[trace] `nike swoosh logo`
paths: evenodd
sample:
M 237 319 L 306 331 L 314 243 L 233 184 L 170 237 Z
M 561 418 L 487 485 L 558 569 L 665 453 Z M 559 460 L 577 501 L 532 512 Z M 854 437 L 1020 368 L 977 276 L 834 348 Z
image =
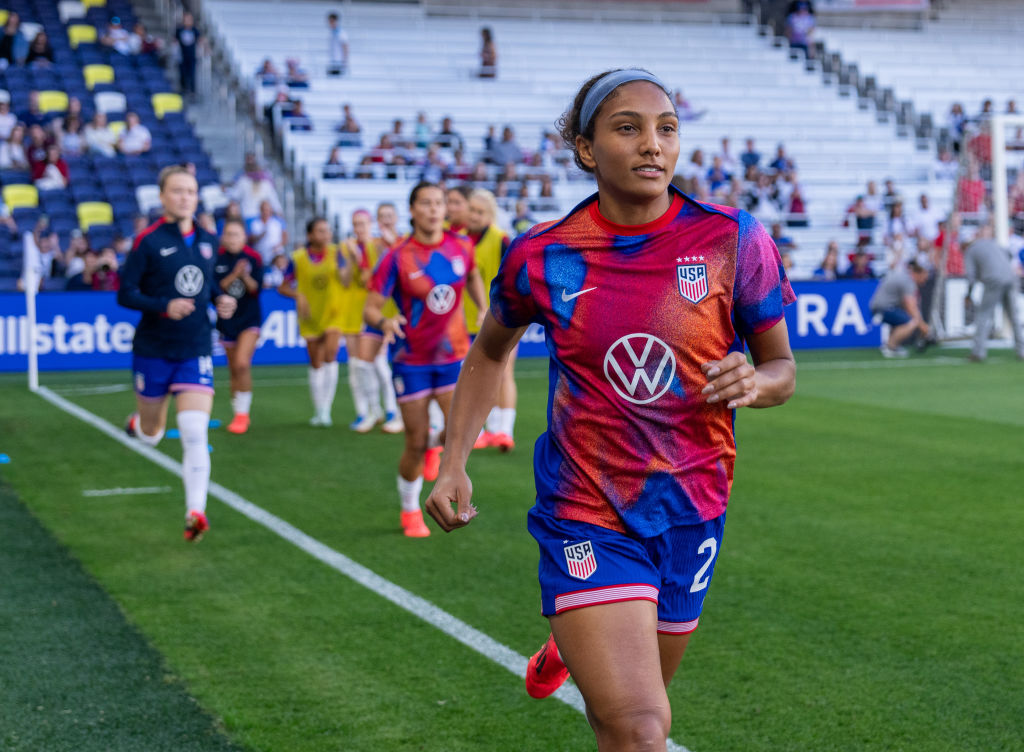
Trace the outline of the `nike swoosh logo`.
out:
M 561 298 L 563 302 L 568 302 L 573 299 L 584 294 L 593 290 L 598 289 L 595 287 L 590 287 L 571 294 L 568 294 L 564 287 L 561 294 Z
M 177 251 L 177 247 L 166 247 L 161 249 L 160 250 L 160 255 L 165 257 L 171 255 Z
M 425 270 L 418 270 L 410 273 L 408 276 L 409 280 L 417 279 L 425 274 Z

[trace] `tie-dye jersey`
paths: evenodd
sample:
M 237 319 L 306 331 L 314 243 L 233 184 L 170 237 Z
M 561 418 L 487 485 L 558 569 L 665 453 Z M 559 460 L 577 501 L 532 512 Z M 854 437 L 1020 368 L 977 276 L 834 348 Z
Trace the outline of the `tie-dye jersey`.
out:
M 406 338 L 397 340 L 399 348 L 393 360 L 410 365 L 444 365 L 463 359 L 468 351 L 469 341 L 462 309 L 461 300 L 467 276 L 474 268 L 473 246 L 468 238 L 446 231 L 438 245 L 425 246 L 411 237 L 402 240 L 382 257 L 374 271 L 369 288 L 387 297 L 392 297 L 408 323 L 403 328 Z
M 697 202 L 673 190 L 672 207 L 659 219 L 642 226 L 616 226 L 601 216 L 595 195 L 557 222 L 540 224 L 514 241 L 491 288 L 491 311 L 499 323 L 514 329 L 535 321 L 544 328 L 549 356 L 548 428 L 534 447 L 538 506 L 557 518 L 578 520 L 647 537 L 678 525 L 692 524 L 718 517 L 726 508 L 732 482 L 735 451 L 733 412 L 722 403 L 707 404 L 700 392 L 707 383 L 699 365 L 744 349 L 744 337 L 770 329 L 783 318 L 783 306 L 795 300 L 775 245 L 763 227 L 747 212 Z

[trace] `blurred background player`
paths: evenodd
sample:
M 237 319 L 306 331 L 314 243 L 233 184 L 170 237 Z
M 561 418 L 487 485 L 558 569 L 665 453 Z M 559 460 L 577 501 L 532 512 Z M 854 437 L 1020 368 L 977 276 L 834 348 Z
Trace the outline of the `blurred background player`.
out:
M 215 267 L 215 279 L 221 290 L 237 300 L 237 309 L 232 317 L 226 318 L 218 317 L 216 326 L 226 353 L 230 372 L 231 398 L 233 417 L 226 430 L 234 434 L 246 433 L 250 424 L 250 414 L 253 396 L 251 371 L 252 361 L 259 337 L 262 318 L 259 296 L 263 278 L 263 262 L 260 254 L 246 244 L 246 227 L 241 219 L 230 219 L 225 222 L 221 236 L 221 245 Z
M 536 501 L 527 526 L 539 544 L 542 604 L 553 634 L 527 666 L 527 691 L 536 698 L 552 694 L 571 674 L 579 688 L 600 750 L 664 750 L 672 717 L 666 690 L 698 621 L 720 546 L 735 457 L 735 408 L 780 405 L 792 394 L 796 377 L 782 307 L 795 299 L 776 249 L 765 229 L 746 212 L 695 202 L 670 185 L 679 153 L 678 120 L 667 88 L 646 70 L 619 70 L 597 75 L 584 84 L 562 121 L 562 137 L 581 169 L 594 174 L 599 191 L 562 220 L 538 225 L 511 245 L 494 285 L 490 311 L 463 367 L 450 419 L 443 466 L 426 508 L 445 531 L 466 525 L 476 514 L 464 465 L 498 387 L 513 345 L 532 321 L 544 325 L 552 365 L 547 429 L 535 449 Z M 749 346 L 755 365 L 747 364 L 743 342 Z
M 307 246 L 293 252 L 288 270 L 278 292 L 295 300 L 300 334 L 306 341 L 309 360 L 309 383 L 314 412 L 309 424 L 328 428 L 333 424 L 331 412 L 338 381 L 338 364 L 337 359 L 344 323 L 345 290 L 351 284 L 352 272 L 340 250 L 332 241 L 330 226 L 324 217 L 315 217 L 306 224 Z
M 480 307 L 484 299 L 482 282 L 474 264 L 472 247 L 469 240 L 444 229 L 445 193 L 437 184 L 419 183 L 410 194 L 413 234 L 385 255 L 374 273 L 364 315 L 366 324 L 382 331 L 386 344 L 399 337 L 399 348 L 394 360 L 394 381 L 405 429 L 405 447 L 399 463 L 398 488 L 401 501 L 401 523 L 406 537 L 427 537 L 430 533 L 423 520 L 419 499 L 424 477 L 436 478 L 436 472 L 425 474 L 424 459 L 428 445 L 441 439 L 430 435 L 427 403 L 434 397 L 446 415 L 461 363 L 470 345 L 460 302 L 464 287 Z M 392 297 L 398 305 L 399 313 L 389 317 L 382 314 L 386 297 Z
M 448 188 L 446 192 L 446 211 L 444 228 L 458 234 L 465 234 L 468 221 L 468 201 L 473 189 L 469 186 L 463 184 Z
M 214 394 L 211 349 L 211 324 L 207 309 L 215 298 L 218 317 L 230 318 L 237 307 L 233 296 L 217 293 L 214 281 L 214 253 L 216 238 L 196 225 L 194 219 L 198 203 L 198 184 L 185 167 L 171 166 L 161 172 L 158 181 L 163 217 L 139 235 L 122 268 L 118 302 L 122 306 L 143 312 L 133 339 L 133 377 L 138 410 L 129 417 L 125 430 L 149 446 L 156 446 L 164 434 L 170 395 L 175 397 L 178 427 L 183 450 L 182 467 L 186 507 L 185 540 L 197 541 L 210 526 L 205 514 L 210 473 L 210 457 L 207 435 Z
M 398 229 L 398 216 L 396 208 L 394 204 L 389 202 L 383 202 L 378 205 L 376 213 L 378 232 L 378 236 L 384 245 L 385 249 L 391 248 L 400 240 L 403 235 Z
M 474 246 L 474 259 L 483 283 L 485 301 L 484 312 L 489 306 L 490 285 L 496 276 L 502 259 L 509 246 L 510 238 L 496 223 L 498 208 L 494 195 L 486 189 L 476 189 L 469 196 L 467 212 L 467 233 Z M 513 438 L 517 395 L 514 373 L 515 353 L 513 348 L 499 390 L 497 404 L 492 408 L 483 430 L 473 448 L 496 447 L 506 452 L 515 447 Z M 473 338 L 478 334 L 482 317 L 480 311 L 471 299 L 467 297 L 463 300 L 468 331 Z
M 386 248 L 382 240 L 372 237 L 372 220 L 368 211 L 359 208 L 352 215 L 353 236 L 341 245 L 347 263 L 352 270 L 352 281 L 346 294 L 346 308 L 344 329 L 348 358 L 349 382 L 357 414 L 350 428 L 359 433 L 368 433 L 383 419 L 382 430 L 386 433 L 402 433 L 403 426 L 399 416 L 386 349 L 379 332 L 367 332 L 363 319 L 368 287 L 373 270 Z M 387 316 L 398 312 L 391 304 L 392 311 Z M 384 409 L 380 408 L 383 391 Z

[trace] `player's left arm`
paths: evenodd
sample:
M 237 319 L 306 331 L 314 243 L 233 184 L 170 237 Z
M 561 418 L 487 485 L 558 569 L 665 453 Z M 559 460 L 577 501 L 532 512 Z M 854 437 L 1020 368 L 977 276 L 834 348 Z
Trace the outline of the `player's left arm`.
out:
M 702 391 L 707 403 L 724 403 L 728 409 L 743 407 L 765 408 L 784 404 L 795 391 L 796 364 L 790 347 L 786 323 L 783 317 L 775 325 L 764 331 L 749 335 L 746 340 L 754 363 L 749 363 L 744 352 L 731 352 L 723 359 L 702 364 L 701 369 L 709 381 Z
M 487 304 L 484 287 L 481 274 L 478 267 L 474 267 L 467 275 L 466 290 L 472 300 L 477 307 L 478 313 L 476 324 L 478 328 L 482 326 L 486 312 Z

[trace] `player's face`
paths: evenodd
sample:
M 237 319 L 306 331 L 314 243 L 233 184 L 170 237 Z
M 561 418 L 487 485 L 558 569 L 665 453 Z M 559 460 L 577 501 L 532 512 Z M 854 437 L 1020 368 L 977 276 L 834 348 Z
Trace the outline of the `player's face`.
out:
M 360 213 L 353 216 L 352 220 L 353 230 L 356 237 L 362 240 L 369 239 L 371 227 L 371 221 L 368 215 Z
M 181 221 L 185 219 L 191 219 L 195 214 L 198 204 L 198 187 L 195 178 L 189 174 L 177 173 L 167 178 L 160 196 L 165 214 L 173 221 Z
M 481 232 L 489 226 L 493 220 L 490 208 L 486 201 L 478 198 L 471 198 L 468 203 L 467 220 L 467 227 L 470 232 L 477 233 Z
M 377 217 L 378 226 L 384 228 L 393 229 L 397 224 L 397 214 L 394 208 L 389 206 L 378 208 Z
M 324 221 L 317 221 L 311 229 L 308 236 L 309 244 L 316 247 L 321 248 L 327 246 L 331 241 L 331 232 L 328 223 Z
M 414 224 L 417 231 L 423 234 L 432 235 L 441 231 L 445 216 L 445 193 L 439 188 L 431 187 L 420 190 L 410 208 Z
M 228 251 L 232 253 L 239 253 L 244 248 L 246 239 L 245 233 L 242 227 L 235 223 L 229 223 L 224 228 L 221 237 L 221 245 Z
M 673 176 L 680 149 L 677 116 L 668 97 L 658 86 L 646 81 L 636 81 L 621 86 L 601 107 L 595 121 L 594 137 L 591 142 L 579 136 L 577 144 L 582 162 L 594 169 L 600 192 L 630 203 L 643 203 L 664 197 Z
M 467 221 L 467 213 L 468 205 L 466 200 L 460 192 L 452 190 L 447 193 L 447 218 L 450 223 L 454 225 L 466 225 Z

